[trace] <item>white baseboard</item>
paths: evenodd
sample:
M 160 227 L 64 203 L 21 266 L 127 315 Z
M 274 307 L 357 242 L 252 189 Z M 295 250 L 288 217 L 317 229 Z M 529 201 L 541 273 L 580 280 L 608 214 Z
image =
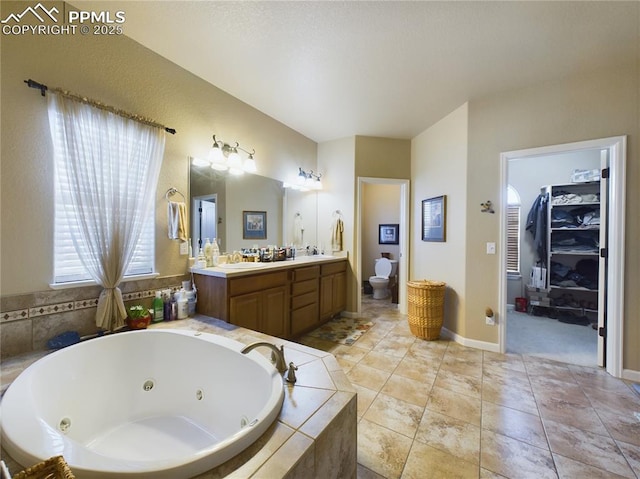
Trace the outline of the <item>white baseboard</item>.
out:
M 632 381 L 640 383 L 640 371 L 631 370 L 627 369 L 623 369 L 622 373 L 622 377 L 623 379 Z
M 445 328 L 442 328 L 441 333 L 444 336 L 452 340 L 461 345 L 478 349 L 493 352 L 500 353 L 500 347 L 499 343 L 492 343 L 481 341 L 465 338 Z

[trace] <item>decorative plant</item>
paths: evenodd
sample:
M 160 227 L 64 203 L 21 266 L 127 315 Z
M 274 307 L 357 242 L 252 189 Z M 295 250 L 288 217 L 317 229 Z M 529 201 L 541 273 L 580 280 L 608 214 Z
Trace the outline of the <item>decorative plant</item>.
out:
M 487 307 L 485 311 L 485 316 L 488 317 L 493 317 L 494 315 L 494 314 L 493 310 L 489 307 Z
M 144 318 L 148 317 L 150 314 L 148 309 L 140 305 L 133 305 L 128 308 L 128 314 L 129 318 L 133 319 L 137 319 Z

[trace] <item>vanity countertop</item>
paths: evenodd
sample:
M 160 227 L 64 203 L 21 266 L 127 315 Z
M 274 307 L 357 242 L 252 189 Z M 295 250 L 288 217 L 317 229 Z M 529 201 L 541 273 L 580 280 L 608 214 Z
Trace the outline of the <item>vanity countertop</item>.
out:
M 240 276 L 282 269 L 294 268 L 313 264 L 317 264 L 347 260 L 347 256 L 311 255 L 307 256 L 299 256 L 292 260 L 269 262 L 245 262 L 225 264 L 215 267 L 199 268 L 193 267 L 189 270 L 195 274 L 220 277 L 224 278 Z

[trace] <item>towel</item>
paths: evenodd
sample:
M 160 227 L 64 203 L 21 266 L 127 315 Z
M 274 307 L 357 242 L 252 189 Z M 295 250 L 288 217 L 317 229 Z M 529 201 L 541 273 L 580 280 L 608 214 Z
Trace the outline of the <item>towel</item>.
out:
M 303 241 L 304 229 L 301 216 L 300 214 L 296 214 L 294 221 L 294 237 L 293 239 L 294 245 L 302 247 L 303 245 Z
M 344 227 L 342 219 L 338 218 L 335 219 L 331 228 L 332 232 L 331 237 L 331 243 L 332 251 L 336 252 L 337 251 L 342 251 L 343 247 L 343 233 Z
M 170 202 L 168 204 L 168 235 L 170 239 L 179 239 L 184 242 L 187 241 L 187 215 L 186 204 L 183 202 Z

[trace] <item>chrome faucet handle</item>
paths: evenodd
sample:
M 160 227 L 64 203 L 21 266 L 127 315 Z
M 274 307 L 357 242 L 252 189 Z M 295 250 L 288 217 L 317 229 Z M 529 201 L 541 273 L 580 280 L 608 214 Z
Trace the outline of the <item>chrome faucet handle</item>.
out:
M 297 380 L 295 373 L 298 369 L 298 367 L 292 362 L 290 362 L 286 379 L 287 382 L 294 384 Z

